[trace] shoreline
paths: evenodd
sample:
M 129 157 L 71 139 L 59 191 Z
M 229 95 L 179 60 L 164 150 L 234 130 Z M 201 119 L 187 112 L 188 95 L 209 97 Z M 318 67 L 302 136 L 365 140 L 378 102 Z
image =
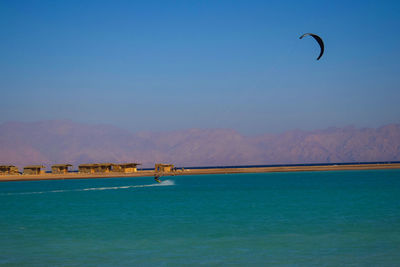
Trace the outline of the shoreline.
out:
M 307 166 L 287 166 L 267 167 L 225 168 L 193 169 L 178 170 L 173 172 L 165 173 L 161 176 L 172 176 L 195 175 L 218 174 L 256 173 L 285 172 L 321 171 L 359 170 L 372 170 L 395 169 L 400 169 L 400 163 L 391 163 L 387 164 L 383 163 L 384 164 L 371 164 L 329 165 Z M 133 173 L 119 173 L 117 172 L 103 173 L 85 174 L 72 172 L 67 174 L 56 174 L 26 175 L 0 175 L 0 182 L 21 181 L 57 180 L 76 179 L 120 178 L 151 177 L 155 175 L 154 170 L 140 170 Z

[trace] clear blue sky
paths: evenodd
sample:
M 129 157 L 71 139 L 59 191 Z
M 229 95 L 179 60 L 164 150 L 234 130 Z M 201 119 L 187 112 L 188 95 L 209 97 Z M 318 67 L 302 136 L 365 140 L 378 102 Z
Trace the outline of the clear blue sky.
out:
M 0 88 L 1 92 L 0 123 L 7 121 L 32 121 L 54 119 L 66 119 L 83 122 L 112 124 L 135 131 L 165 131 L 189 128 L 232 128 L 247 134 L 283 131 L 298 128 L 307 130 L 335 126 L 354 125 L 360 127 L 371 127 L 400 122 L 400 1 L 394 1 L 8 1 L 0 0 Z M 317 33 L 325 40 L 326 52 L 320 61 L 316 61 L 319 51 L 316 42 L 309 38 L 298 40 L 299 36 L 306 32 Z

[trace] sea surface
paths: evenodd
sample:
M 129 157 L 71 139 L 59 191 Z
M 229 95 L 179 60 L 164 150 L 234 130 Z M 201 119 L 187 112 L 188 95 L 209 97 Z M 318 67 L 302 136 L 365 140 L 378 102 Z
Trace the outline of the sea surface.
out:
M 0 182 L 0 266 L 234 266 L 400 266 L 400 170 L 365 170 L 359 171 L 302 172 L 183 176 L 163 177 L 163 183 L 158 184 L 151 178 L 127 178 L 13 182 Z

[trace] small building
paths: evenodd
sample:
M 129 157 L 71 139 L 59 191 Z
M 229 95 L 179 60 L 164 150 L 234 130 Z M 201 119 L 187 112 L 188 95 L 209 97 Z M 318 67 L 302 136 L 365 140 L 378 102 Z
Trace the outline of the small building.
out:
M 17 167 L 13 165 L 0 165 L 0 175 L 18 175 L 19 173 L 19 171 Z
M 73 167 L 72 166 L 71 164 L 54 164 L 56 165 L 52 165 L 52 173 L 55 174 L 65 174 L 69 172 L 69 167 Z
M 107 173 L 111 172 L 113 164 L 109 163 L 102 163 L 100 164 L 82 164 L 78 166 L 78 169 L 79 173 Z
M 96 168 L 96 164 L 82 164 L 78 166 L 78 172 L 81 173 L 95 173 Z
M 170 172 L 174 170 L 174 165 L 172 164 L 164 164 L 158 163 L 160 164 L 155 164 L 155 172 Z
M 113 171 L 115 172 L 130 173 L 137 172 L 137 166 L 142 164 L 138 163 L 121 163 L 119 164 L 113 164 Z
M 23 172 L 23 174 L 28 175 L 36 175 L 45 174 L 45 170 L 41 170 L 45 168 L 45 166 L 41 165 L 31 165 L 29 166 L 25 166 Z
M 112 168 L 113 164 L 111 163 L 102 163 L 100 164 L 96 164 L 96 167 L 95 172 L 100 173 L 108 173 L 112 171 Z

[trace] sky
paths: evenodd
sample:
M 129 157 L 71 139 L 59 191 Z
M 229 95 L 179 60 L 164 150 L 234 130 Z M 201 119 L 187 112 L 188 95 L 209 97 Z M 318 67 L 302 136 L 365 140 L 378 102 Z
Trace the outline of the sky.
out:
M 170 131 L 191 128 L 230 128 L 245 134 L 276 133 L 294 129 L 310 130 L 351 125 L 358 127 L 377 127 L 391 123 L 400 123 L 400 33 L 400 2 L 395 1 L 182 1 L 11 1 L 0 0 L 0 90 L 1 94 L 0 123 L 11 121 L 32 121 L 65 119 L 83 123 L 110 124 L 134 131 Z M 300 40 L 299 36 L 307 32 L 317 33 L 325 41 L 325 54 L 318 62 L 319 47 L 311 37 Z

